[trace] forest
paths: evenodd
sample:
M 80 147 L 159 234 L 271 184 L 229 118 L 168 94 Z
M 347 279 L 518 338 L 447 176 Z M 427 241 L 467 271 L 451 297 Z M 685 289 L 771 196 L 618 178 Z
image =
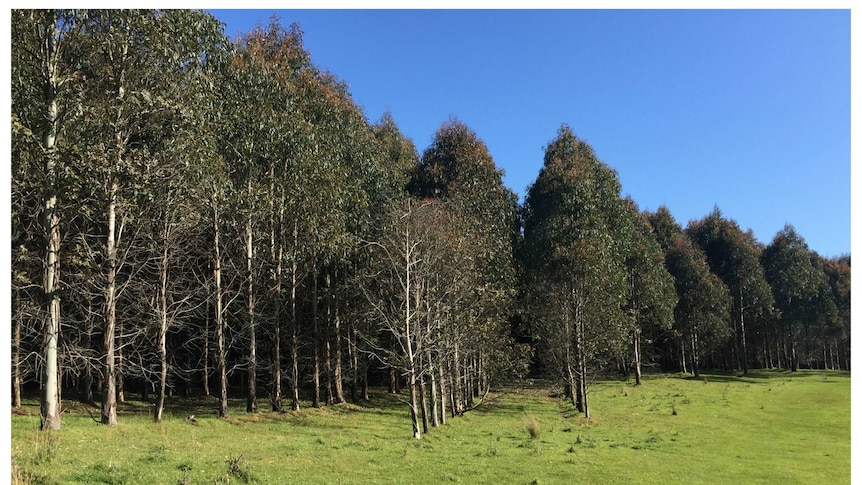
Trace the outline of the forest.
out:
M 584 417 L 590 418 L 590 387 L 608 375 L 633 375 L 638 385 L 645 372 L 750 371 L 754 369 L 850 369 L 850 255 L 830 259 L 812 251 L 790 223 L 765 244 L 718 209 L 683 227 L 664 206 L 651 213 L 623 194 L 617 172 L 566 124 L 548 135 L 543 167 L 520 204 L 479 135 L 454 116 L 444 121 L 422 153 L 388 114 L 370 122 L 342 79 L 312 62 L 299 25 L 285 26 L 276 18 L 231 42 L 221 23 L 205 12 L 186 10 L 11 10 L 11 350 L 12 408 L 21 406 L 22 396 L 39 394 L 41 429 L 60 429 L 63 401 L 100 404 L 100 423 L 117 425 L 117 408 L 132 392 L 153 404 L 153 419 L 162 421 L 166 396 L 211 396 L 215 415 L 228 417 L 228 397 L 243 396 L 248 413 L 287 412 L 308 401 L 313 408 L 366 400 L 371 386 L 405 394 L 414 439 L 480 405 L 495 382 L 529 376 L 551 378 Z

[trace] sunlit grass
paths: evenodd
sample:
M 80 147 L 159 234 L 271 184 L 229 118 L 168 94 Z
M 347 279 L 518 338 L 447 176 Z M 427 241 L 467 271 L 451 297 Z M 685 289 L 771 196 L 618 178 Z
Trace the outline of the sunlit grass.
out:
M 173 403 L 162 424 L 152 424 L 147 403 L 134 403 L 123 408 L 116 428 L 99 425 L 78 406 L 68 406 L 60 432 L 46 435 L 38 431 L 38 405 L 29 400 L 23 413 L 12 415 L 12 456 L 19 479 L 26 483 L 491 483 L 847 483 L 850 477 L 850 377 L 848 373 L 768 371 L 745 376 L 709 374 L 703 380 L 672 375 L 648 376 L 641 388 L 620 380 L 599 381 L 591 389 L 592 420 L 584 421 L 569 403 L 542 386 L 507 386 L 492 393 L 482 407 L 433 430 L 419 441 L 413 440 L 407 406 L 383 390 L 373 391 L 371 406 L 342 405 L 277 414 L 271 413 L 245 414 L 243 400 L 231 401 L 231 417 L 222 421 L 214 416 L 214 400 L 199 400 L 193 408 Z M 195 424 L 185 419 L 195 413 Z

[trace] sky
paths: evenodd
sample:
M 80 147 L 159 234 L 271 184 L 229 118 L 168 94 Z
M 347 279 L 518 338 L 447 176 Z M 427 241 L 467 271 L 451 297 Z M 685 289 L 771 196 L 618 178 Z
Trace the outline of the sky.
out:
M 403 133 L 414 141 L 420 153 L 428 147 L 436 130 L 452 116 L 461 120 L 485 142 L 498 167 L 505 171 L 504 183 L 522 198 L 543 165 L 544 149 L 564 123 L 593 147 L 599 158 L 618 172 L 624 196 L 629 194 L 644 211 L 666 206 L 682 226 L 708 215 L 715 206 L 766 245 L 787 224 L 792 224 L 811 248 L 827 258 L 851 252 L 851 34 L 850 10 L 257 10 L 209 10 L 226 25 L 225 32 L 232 39 L 277 15 L 285 26 L 298 21 L 313 62 L 349 84 L 351 93 L 372 123 L 388 110 Z

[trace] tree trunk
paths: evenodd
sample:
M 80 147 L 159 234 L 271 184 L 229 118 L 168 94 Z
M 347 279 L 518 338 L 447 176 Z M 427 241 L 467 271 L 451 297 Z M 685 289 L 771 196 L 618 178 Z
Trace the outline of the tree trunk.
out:
M 740 308 L 739 311 L 739 318 L 741 337 L 742 355 L 743 373 L 748 374 L 749 369 L 748 362 L 748 358 L 746 337 L 744 317 L 744 302 L 742 293 L 742 289 L 740 286 L 739 293 Z
M 634 340 L 635 374 L 635 380 L 636 386 L 641 386 L 642 382 L 641 360 L 640 345 L 640 331 L 636 331 L 634 336 Z
M 461 395 L 462 388 L 461 383 L 461 370 L 458 341 L 454 342 L 454 352 L 453 357 L 454 369 L 450 366 L 453 371 L 452 388 L 452 416 L 453 418 L 462 412 L 463 408 L 463 403 Z
M 334 371 L 333 378 L 335 389 L 335 402 L 340 403 L 345 403 L 346 401 L 344 393 L 343 384 L 342 352 L 341 323 L 341 317 L 337 300 L 334 306 L 335 315 L 334 316 L 334 334 L 333 339 L 335 348 L 334 363 Z
M 695 377 L 700 377 L 700 373 L 699 370 L 700 366 L 699 359 L 699 350 L 697 330 L 693 331 L 692 342 L 692 362 L 693 372 Z
M 40 430 L 61 429 L 60 407 L 58 345 L 60 322 L 60 300 L 57 290 L 59 286 L 60 268 L 59 258 L 60 242 L 59 214 L 57 210 L 57 180 L 59 167 L 57 165 L 56 139 L 58 131 L 58 111 L 57 90 L 59 82 L 58 75 L 58 50 L 57 41 L 59 34 L 56 17 L 44 31 L 43 58 L 44 92 L 47 109 L 45 114 L 46 128 L 42 142 L 44 157 L 44 171 L 45 179 L 42 196 L 42 227 L 46 242 L 43 279 L 42 284 L 44 303 L 46 308 L 42 339 L 43 372 L 41 376 L 43 381 L 42 391 L 40 397 Z
M 217 195 L 213 193 L 213 219 L 214 241 L 214 259 L 213 263 L 215 300 L 215 337 L 217 348 L 217 364 L 219 372 L 219 397 L 218 416 L 224 418 L 228 416 L 227 368 L 226 357 L 225 329 L 226 325 L 223 306 L 223 290 L 221 284 L 221 254 L 219 240 L 220 233 L 219 228 L 219 215 L 217 203 Z
M 332 287 L 331 268 L 325 270 L 325 308 L 324 345 L 324 357 L 323 355 L 325 378 L 326 404 L 330 405 L 334 403 L 333 384 L 333 374 L 331 348 L 331 333 L 332 323 L 334 319 L 333 310 L 333 294 Z
M 394 367 L 390 367 L 389 378 L 389 394 L 398 394 L 398 384 L 396 371 Z
M 441 364 L 439 367 L 440 398 L 441 405 L 440 414 L 440 420 L 441 424 L 446 425 L 447 405 L 447 401 L 446 374 L 445 365 L 442 363 L 446 360 L 441 358 Z
M 117 403 L 116 386 L 115 347 L 116 307 L 116 270 L 117 262 L 116 237 L 116 202 L 119 189 L 117 181 L 113 181 L 110 187 L 107 214 L 108 228 L 106 252 L 106 259 L 107 269 L 106 274 L 105 307 L 103 338 L 103 348 L 105 352 L 104 369 L 105 382 L 103 389 L 101 413 L 101 424 L 117 425 Z
M 351 380 L 351 402 L 355 404 L 358 399 L 359 371 L 359 365 L 356 332 L 352 325 L 349 325 L 348 331 L 349 337 L 348 354 L 348 358 L 350 362 L 351 372 L 352 377 Z
M 168 243 L 170 235 L 170 224 L 165 220 L 162 236 L 163 245 L 160 266 L 159 306 L 160 322 L 158 341 L 160 367 L 159 390 L 154 415 L 154 421 L 157 423 L 161 422 L 164 408 L 166 386 L 168 370 L 166 343 L 168 325 L 167 286 L 169 259 Z
M 116 376 L 115 381 L 116 381 L 117 399 L 118 403 L 125 403 L 124 392 L 124 382 L 123 341 L 122 337 L 123 335 L 123 329 L 121 321 L 117 326 L 116 349 L 116 365 L 115 372 Z M 115 299 L 115 305 L 116 303 L 116 297 Z
M 419 425 L 418 407 L 417 384 L 416 374 L 414 369 L 410 369 L 409 372 L 410 404 L 411 419 L 412 423 L 413 435 L 414 439 L 421 439 L 421 433 Z
M 257 367 L 256 350 L 256 332 L 254 288 L 253 259 L 253 230 L 251 220 L 251 214 L 246 223 L 246 236 L 247 304 L 249 343 L 248 366 L 247 413 L 255 413 L 258 411 L 257 402 L 256 373 Z M 249 180 L 248 184 L 250 193 L 251 180 Z
M 21 407 L 21 387 L 22 381 L 20 361 L 21 335 L 22 319 L 23 319 L 20 293 L 20 289 L 16 289 L 15 294 L 14 330 L 13 343 L 13 357 L 12 355 L 13 372 L 12 407 L 17 409 Z
M 312 311 L 313 333 L 313 373 L 312 377 L 313 383 L 313 392 L 312 407 L 317 408 L 321 407 L 320 396 L 320 377 L 319 346 L 320 342 L 318 316 L 318 286 L 316 270 L 312 277 L 313 281 L 312 292 Z
M 210 320 L 210 298 L 208 297 L 206 302 L 207 308 L 206 306 L 205 326 L 203 338 L 203 364 L 202 377 L 205 396 L 209 397 L 211 393 L 209 385 L 209 342 Z M 207 282 L 206 290 L 209 295 L 209 285 Z
M 296 411 L 300 410 L 299 397 L 299 379 L 298 332 L 297 309 L 296 291 L 298 286 L 297 267 L 296 259 L 294 253 L 294 260 L 291 266 L 290 314 L 291 328 L 290 353 L 291 359 L 291 371 L 290 375 L 291 393 L 291 410 Z M 297 232 L 296 225 L 294 225 L 294 237 L 296 240 Z
M 283 247 L 282 238 L 278 236 L 283 234 L 284 222 L 284 197 L 280 197 L 277 220 L 275 206 L 276 193 L 275 186 L 275 164 L 273 160 L 270 165 L 270 193 L 269 197 L 270 211 L 270 258 L 276 267 L 273 276 L 273 295 L 275 306 L 272 365 L 273 379 L 273 392 L 270 400 L 272 412 L 283 412 L 281 365 L 281 339 L 280 335 L 281 331 L 283 311 L 282 294 Z
M 82 402 L 93 405 L 95 402 L 93 392 L 93 368 L 88 358 L 84 367 L 82 383 Z M 88 315 L 93 315 L 92 306 L 92 301 L 88 299 L 88 303 L 86 323 L 86 337 L 85 350 L 91 350 L 93 346 L 92 339 L 92 335 L 94 327 L 93 319 Z
M 420 373 L 418 381 L 420 405 L 422 421 L 422 427 L 423 433 L 428 434 L 430 427 L 430 419 L 428 407 L 427 392 L 426 384 L 424 374 Z
M 428 371 L 427 375 L 430 381 L 431 393 L 431 427 L 438 427 L 439 425 L 438 415 L 439 411 L 438 404 L 438 396 L 435 372 L 435 367 L 433 364 L 432 355 L 430 351 L 426 351 L 426 356 Z

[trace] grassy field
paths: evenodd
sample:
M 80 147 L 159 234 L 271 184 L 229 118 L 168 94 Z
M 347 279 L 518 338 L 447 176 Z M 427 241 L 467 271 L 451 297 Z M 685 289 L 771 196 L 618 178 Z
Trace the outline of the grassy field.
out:
M 756 371 L 749 376 L 707 374 L 701 379 L 672 375 L 648 376 L 641 388 L 625 381 L 605 381 L 593 385 L 591 397 L 592 420 L 585 422 L 570 404 L 537 385 L 510 386 L 491 393 L 485 405 L 413 441 L 406 405 L 381 389 L 372 393 L 373 406 L 342 405 L 278 415 L 266 412 L 248 416 L 241 401 L 232 402 L 231 417 L 222 421 L 214 416 L 215 400 L 199 400 L 197 410 L 171 406 L 162 424 L 152 424 L 147 403 L 131 403 L 122 407 L 118 426 L 110 428 L 96 424 L 80 405 L 67 404 L 61 432 L 40 434 L 37 403 L 31 401 L 11 418 L 13 477 L 21 483 L 207 484 L 220 483 L 669 483 L 848 483 L 850 479 L 850 377 L 849 373 Z M 190 412 L 196 413 L 197 423 L 185 421 Z

